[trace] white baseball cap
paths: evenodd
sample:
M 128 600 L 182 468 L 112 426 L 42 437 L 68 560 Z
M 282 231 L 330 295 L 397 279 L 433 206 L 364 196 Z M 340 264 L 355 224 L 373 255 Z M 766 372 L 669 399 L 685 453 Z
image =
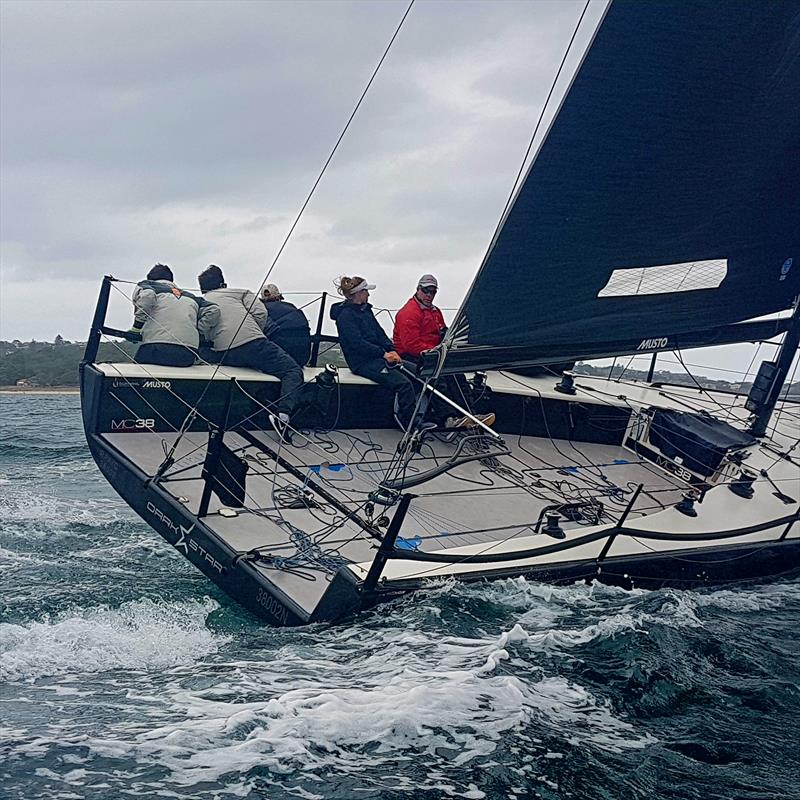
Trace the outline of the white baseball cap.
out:
M 429 274 L 425 274 L 418 280 L 418 287 L 434 287 L 438 289 L 438 282 L 435 276 Z
M 370 284 L 365 280 L 364 280 L 351 290 L 348 294 L 351 295 L 363 290 L 372 290 L 376 288 L 375 284 Z

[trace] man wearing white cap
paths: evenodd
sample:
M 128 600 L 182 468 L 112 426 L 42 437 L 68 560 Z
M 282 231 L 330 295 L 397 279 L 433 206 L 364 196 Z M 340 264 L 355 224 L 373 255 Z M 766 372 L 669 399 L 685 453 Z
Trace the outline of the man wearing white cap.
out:
M 426 273 L 419 279 L 415 293 L 396 314 L 393 341 L 396 350 L 402 358 L 418 363 L 423 352 L 437 347 L 441 343 L 447 328 L 441 310 L 432 303 L 438 291 L 438 282 L 435 276 Z M 463 375 L 451 375 L 443 378 L 439 389 L 462 405 L 468 404 L 469 386 Z M 433 404 L 434 414 L 442 425 L 447 428 L 472 426 L 474 422 L 470 417 L 457 415 L 452 417 L 453 408 L 437 399 Z M 493 413 L 476 415 L 483 423 L 492 425 L 496 417 Z
M 415 293 L 398 312 L 396 316 L 393 337 L 395 349 L 401 356 L 416 362 L 423 351 L 429 350 L 439 345 L 446 331 L 446 325 L 441 311 L 433 302 L 438 290 L 438 281 L 433 275 L 425 274 L 419 279 Z

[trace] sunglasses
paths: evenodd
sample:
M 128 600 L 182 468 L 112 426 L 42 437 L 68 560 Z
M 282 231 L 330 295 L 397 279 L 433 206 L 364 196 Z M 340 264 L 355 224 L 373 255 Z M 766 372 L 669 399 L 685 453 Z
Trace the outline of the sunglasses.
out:
M 438 292 L 436 287 L 418 287 L 420 291 L 429 296 L 434 295 Z

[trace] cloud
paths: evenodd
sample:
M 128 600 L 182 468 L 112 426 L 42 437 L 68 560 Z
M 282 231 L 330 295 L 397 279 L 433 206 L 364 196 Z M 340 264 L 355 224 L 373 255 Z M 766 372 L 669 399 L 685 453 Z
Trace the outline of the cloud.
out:
M 10 2 L 2 3 L 2 185 L 1 208 L 3 336 L 82 336 L 101 274 L 138 278 L 156 259 L 168 262 L 187 286 L 209 261 L 224 265 L 234 283 L 258 285 L 407 5 L 403 2 Z M 332 277 L 347 271 L 368 272 L 381 286 L 378 303 L 398 306 L 419 272 L 439 271 L 447 305 L 457 305 L 478 265 L 508 193 L 530 133 L 581 7 L 577 2 L 426 2 L 418 0 L 273 276 L 288 289 L 330 290 Z

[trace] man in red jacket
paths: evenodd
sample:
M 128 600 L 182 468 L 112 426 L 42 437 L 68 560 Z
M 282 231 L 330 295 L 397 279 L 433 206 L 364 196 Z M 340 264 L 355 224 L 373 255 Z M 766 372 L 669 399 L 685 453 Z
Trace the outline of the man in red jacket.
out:
M 396 350 L 404 359 L 419 363 L 422 352 L 434 348 L 441 343 L 447 328 L 441 311 L 433 302 L 438 290 L 438 282 L 435 276 L 426 273 L 419 279 L 415 293 L 397 313 L 394 326 L 393 341 Z M 469 389 L 467 382 L 463 375 L 444 377 L 444 386 L 439 389 L 463 406 L 466 405 Z M 474 424 L 470 418 L 465 416 L 447 416 L 447 411 L 453 412 L 452 406 L 446 408 L 439 406 L 437 415 L 441 417 L 445 427 L 466 427 Z M 493 424 L 496 415 L 492 414 L 475 415 L 480 420 L 489 425 Z
M 446 327 L 441 310 L 432 303 L 439 288 L 437 280 L 433 275 L 427 274 L 420 277 L 415 294 L 399 311 L 396 316 L 393 338 L 396 351 L 408 360 L 417 361 L 423 351 L 431 349 L 440 344 L 446 331 Z

